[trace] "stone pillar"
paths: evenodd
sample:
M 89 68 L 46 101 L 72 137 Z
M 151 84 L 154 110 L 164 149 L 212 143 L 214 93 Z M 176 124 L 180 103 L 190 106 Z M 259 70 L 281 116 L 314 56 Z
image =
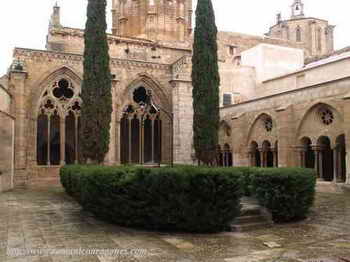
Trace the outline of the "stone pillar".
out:
M 290 106 L 285 108 L 280 108 L 277 110 L 277 122 L 276 120 L 277 126 L 274 128 L 277 128 L 278 142 L 278 161 L 279 167 L 289 167 L 298 165 L 299 160 L 298 159 L 297 154 L 295 154 L 294 149 L 292 145 L 295 145 L 296 143 L 295 139 L 296 129 L 294 117 L 293 107 Z
M 111 119 L 110 132 L 110 136 L 109 149 L 107 154 L 106 155 L 104 162 L 109 165 L 112 165 L 116 164 L 116 160 L 117 142 L 117 138 L 116 134 L 119 127 L 117 124 L 117 103 L 116 99 L 117 95 L 117 85 L 119 81 L 120 80 L 112 79 L 112 92 L 111 90 L 112 96 L 112 108 Z
M 78 143 L 79 136 L 78 132 L 79 126 L 79 120 L 80 116 L 76 116 L 78 117 L 75 117 L 75 146 L 74 144 L 75 150 L 75 164 L 78 164 L 79 162 L 79 141 Z
M 319 160 L 320 160 L 319 156 L 320 154 L 320 150 L 318 146 L 312 146 L 313 152 L 314 152 L 315 160 L 315 170 L 317 174 L 317 178 L 320 179 Z
M 324 176 L 323 163 L 324 153 L 323 155 L 323 151 L 322 148 L 319 152 L 319 168 L 320 178 L 323 182 L 324 180 Z
M 275 148 L 272 149 L 273 157 L 273 166 L 277 168 L 278 166 L 278 150 Z
M 47 165 L 50 166 L 51 164 L 51 148 L 50 144 L 51 138 L 51 115 L 48 115 L 48 136 L 47 134 L 48 139 L 46 140 L 48 140 L 47 147 Z
M 261 148 L 256 149 L 259 151 L 260 157 L 260 165 L 261 167 L 265 167 L 265 153 L 263 149 Z
M 350 100 L 349 102 L 350 97 L 347 96 L 343 98 L 344 100 L 343 104 L 344 120 L 344 127 L 345 139 L 346 159 L 346 184 L 350 184 Z
M 27 73 L 21 67 L 10 72 L 9 77 L 9 86 L 12 86 L 11 92 L 13 96 L 15 120 L 15 152 L 15 169 L 14 186 L 26 184 L 28 178 L 27 161 L 27 139 L 34 139 L 30 136 L 28 136 L 28 119 L 27 115 L 28 111 L 28 102 L 29 94 L 30 90 L 26 86 Z
M 155 163 L 155 156 L 154 141 L 155 143 L 154 138 L 154 134 L 155 136 L 154 130 L 154 126 L 155 122 L 153 118 L 151 121 L 151 142 L 152 154 L 152 158 L 151 162 L 154 163 Z
M 190 81 L 171 80 L 171 84 L 173 88 L 172 98 L 173 112 L 174 121 L 173 122 L 173 145 L 174 163 L 181 164 L 192 164 L 193 162 L 191 155 L 193 151 L 193 131 L 192 127 L 193 123 L 193 117 L 192 94 L 192 86 Z
M 338 182 L 339 176 L 339 155 L 338 146 L 335 146 L 333 149 L 333 182 L 336 183 Z
M 66 142 L 65 144 L 66 138 L 66 133 L 65 116 L 62 116 L 60 119 L 60 163 L 61 165 L 65 165 L 66 163 L 65 154 L 66 156 Z
M 130 118 L 128 118 L 128 131 L 129 135 L 128 139 L 129 141 L 128 140 L 129 156 L 129 163 L 133 162 L 132 161 L 132 147 L 131 145 L 132 141 L 131 137 L 132 133 L 131 126 L 132 122 Z

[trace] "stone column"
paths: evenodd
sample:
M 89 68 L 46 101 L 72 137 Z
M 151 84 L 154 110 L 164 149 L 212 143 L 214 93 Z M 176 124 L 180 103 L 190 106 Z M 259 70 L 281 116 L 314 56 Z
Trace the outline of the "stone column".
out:
M 346 96 L 342 99 L 344 99 L 343 103 L 344 121 L 345 144 L 346 154 L 345 159 L 346 157 L 346 182 L 344 183 L 349 184 L 350 184 L 350 100 L 349 102 L 350 96 Z
M 151 162 L 154 163 L 155 163 L 155 156 L 154 141 L 154 126 L 155 122 L 153 118 L 151 121 L 151 142 L 152 154 L 152 158 Z
M 48 115 L 48 134 L 47 153 L 48 154 L 47 161 L 47 165 L 50 166 L 51 164 L 51 157 L 50 159 L 51 151 L 50 143 L 51 139 L 51 115 Z
M 79 136 L 78 132 L 79 126 L 79 120 L 80 116 L 76 116 L 75 119 L 75 143 L 74 147 L 75 151 L 75 164 L 78 164 L 79 160 L 79 141 L 78 143 Z
M 174 163 L 185 164 L 192 164 L 193 162 L 192 158 L 191 158 L 193 142 L 193 131 L 192 127 L 193 121 L 192 91 L 192 86 L 190 80 L 180 80 L 182 76 L 179 76 L 179 79 L 175 79 L 171 81 L 172 88 L 172 99 L 173 127 L 173 149 Z M 188 64 L 184 64 L 182 67 L 186 68 Z
M 117 103 L 116 99 L 117 95 L 117 86 L 119 82 L 120 81 L 112 77 L 112 87 L 111 91 L 112 97 L 112 110 L 111 117 L 110 134 L 109 149 L 104 160 L 105 164 L 111 165 L 116 164 L 116 156 L 117 142 L 117 138 L 116 134 L 119 127 L 117 124 Z
M 129 142 L 128 140 L 129 156 L 129 165 L 132 161 L 132 145 L 131 147 L 132 143 L 131 145 L 132 141 L 131 136 L 132 135 L 131 124 L 132 122 L 130 118 L 128 118 L 128 130 L 129 136 L 128 138 Z
M 261 148 L 256 149 L 259 151 L 260 157 L 260 167 L 265 167 L 265 157 L 264 150 Z
M 66 135 L 65 116 L 64 116 L 60 118 L 60 135 L 60 165 L 65 165 L 66 163 L 66 158 L 65 160 L 66 152 L 66 142 L 65 144 L 66 139 Z
M 139 163 L 142 163 L 143 151 L 143 136 L 142 138 L 143 131 L 142 133 L 143 127 L 143 122 L 142 118 L 137 119 L 139 120 Z
M 320 178 L 323 182 L 324 181 L 324 177 L 323 162 L 324 154 L 322 148 L 319 152 L 319 168 Z
M 315 160 L 315 169 L 317 174 L 317 178 L 320 179 L 319 161 L 320 150 L 318 146 L 312 146 L 313 152 L 314 152 Z
M 338 182 L 339 174 L 339 153 L 338 148 L 340 148 L 336 145 L 333 149 L 333 182 L 336 183 Z
M 277 168 L 278 166 L 278 160 L 277 162 L 278 158 L 278 150 L 275 148 L 274 148 L 271 150 L 273 154 L 273 166 Z

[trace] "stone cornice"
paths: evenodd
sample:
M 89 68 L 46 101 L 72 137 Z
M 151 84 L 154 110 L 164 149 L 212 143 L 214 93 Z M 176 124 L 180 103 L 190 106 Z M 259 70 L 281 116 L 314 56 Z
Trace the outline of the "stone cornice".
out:
M 51 51 L 20 48 L 15 48 L 13 56 L 17 58 L 27 59 L 28 58 L 40 58 L 54 60 L 74 61 L 83 62 L 83 55 L 71 53 L 66 53 Z M 121 59 L 115 58 L 111 58 L 110 61 L 111 67 L 115 67 L 121 65 L 125 65 L 139 67 L 150 67 L 155 69 L 170 70 L 171 68 L 171 64 L 166 64 L 136 60 Z
M 116 36 L 112 34 L 107 34 L 107 38 L 110 45 L 115 44 L 123 43 L 130 44 L 142 45 L 145 46 L 152 47 L 156 46 L 160 48 L 171 49 L 186 51 L 191 51 L 191 48 L 169 46 L 165 44 L 142 38 Z M 84 30 L 80 29 L 65 27 L 61 28 L 55 28 L 50 30 L 48 34 L 55 35 L 69 36 L 73 37 L 84 38 Z

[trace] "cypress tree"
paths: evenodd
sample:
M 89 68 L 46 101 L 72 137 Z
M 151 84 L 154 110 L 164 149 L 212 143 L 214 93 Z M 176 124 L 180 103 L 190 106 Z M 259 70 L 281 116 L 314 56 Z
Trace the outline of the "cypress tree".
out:
M 80 147 L 82 157 L 84 161 L 95 163 L 102 163 L 109 149 L 110 131 L 110 127 L 112 108 L 111 81 L 111 75 L 109 65 L 109 50 L 106 32 L 107 27 L 106 20 L 106 0 L 88 0 L 87 15 L 87 19 L 85 31 L 84 70 L 81 96 L 83 101 L 83 106 L 81 112 Z
M 194 110 L 193 123 L 194 147 L 197 159 L 208 165 L 210 163 L 212 164 L 216 156 L 216 147 L 218 143 L 219 115 L 219 92 L 220 78 L 218 70 L 217 39 L 217 28 L 215 22 L 215 16 L 211 0 L 198 0 L 196 12 L 196 24 L 194 36 L 192 63 L 193 107 Z

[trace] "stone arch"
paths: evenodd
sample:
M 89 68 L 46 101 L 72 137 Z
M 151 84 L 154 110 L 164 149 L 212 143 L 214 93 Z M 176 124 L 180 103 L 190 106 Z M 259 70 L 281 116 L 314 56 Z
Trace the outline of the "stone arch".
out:
M 336 107 L 328 103 L 319 102 L 310 106 L 305 112 L 298 125 L 297 132 L 297 140 L 300 141 L 304 137 L 309 137 L 315 146 L 318 138 L 322 136 L 328 136 L 332 142 L 331 147 L 335 141 L 336 137 L 344 133 L 343 124 L 343 116 Z
M 80 112 L 82 104 L 81 96 L 81 82 L 80 77 L 67 67 L 61 67 L 45 77 L 40 84 L 38 90 L 41 94 L 36 101 L 34 113 L 36 117 L 34 122 L 36 143 L 35 149 L 35 153 L 38 165 L 61 165 L 66 163 L 71 164 L 78 162 L 78 132 L 80 120 Z
M 126 101 L 121 105 L 121 109 L 125 104 L 132 102 L 131 95 L 138 87 L 143 86 L 147 89 L 151 89 L 153 93 L 153 97 L 156 103 L 160 105 L 165 109 L 170 112 L 171 106 L 170 100 L 164 91 L 160 82 L 156 80 L 156 78 L 151 75 L 147 73 L 139 73 L 136 78 L 127 84 L 126 87 L 122 93 L 122 98 Z
M 171 113 L 171 105 L 160 83 L 151 76 L 145 73 L 140 73 L 134 80 L 129 83 L 123 91 L 121 97 L 121 103 L 116 105 L 117 117 L 117 128 L 119 131 L 119 147 L 117 144 L 117 150 L 120 150 L 120 162 L 124 164 L 127 163 L 137 163 L 141 164 L 154 163 L 158 163 L 162 161 L 166 161 L 171 155 L 170 130 L 171 126 L 169 117 L 167 113 Z M 134 99 L 135 91 L 142 89 L 146 95 L 148 90 L 152 91 L 152 99 L 157 109 L 153 107 L 149 108 L 142 108 L 142 104 L 137 103 Z M 126 110 L 132 107 L 132 110 Z
M 45 74 L 44 75 L 44 76 L 34 83 L 31 90 L 37 90 L 32 93 L 33 109 L 33 113 L 37 115 L 37 111 L 40 106 L 41 99 L 43 95 L 47 89 L 50 84 L 56 80 L 61 77 L 65 77 L 67 78 L 74 83 L 75 87 L 79 90 L 79 93 L 81 93 L 81 88 L 82 76 L 74 71 L 74 70 L 67 66 L 60 66 L 49 72 Z M 35 102 L 34 99 L 38 99 Z
M 263 140 L 273 141 L 273 142 L 277 141 L 277 124 L 270 114 L 264 113 L 260 113 L 255 119 L 251 125 L 248 132 L 248 138 L 247 145 L 250 145 L 251 141 L 257 141 L 258 144 L 262 144 Z

